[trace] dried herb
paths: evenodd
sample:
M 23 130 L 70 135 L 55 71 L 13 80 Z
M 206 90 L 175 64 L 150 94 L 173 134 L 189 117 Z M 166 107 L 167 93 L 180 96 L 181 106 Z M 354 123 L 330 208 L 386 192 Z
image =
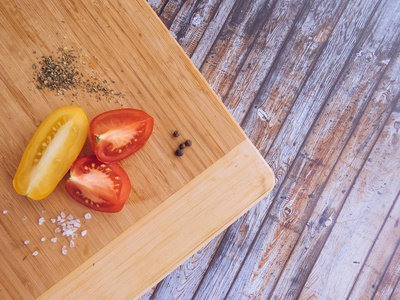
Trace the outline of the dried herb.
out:
M 89 80 L 85 78 L 83 73 L 78 70 L 82 67 L 79 61 L 79 57 L 74 50 L 67 50 L 67 48 L 59 48 L 58 51 L 59 56 L 55 57 L 51 55 L 47 56 L 42 56 L 39 64 L 41 69 L 38 69 L 38 64 L 33 64 L 32 67 L 35 71 L 33 79 L 36 80 L 36 85 L 38 89 L 49 89 L 57 92 L 58 95 L 63 94 L 72 89 L 78 89 L 84 92 L 95 96 L 96 100 L 101 100 L 104 98 L 110 102 L 114 100 L 122 106 L 123 93 L 119 92 L 116 92 L 109 87 L 107 79 L 101 80 L 96 77 L 89 76 Z M 79 94 L 74 92 L 73 96 L 77 96 Z
M 37 87 L 39 89 L 49 88 L 50 90 L 54 90 L 60 93 L 77 87 L 78 83 L 78 75 L 75 64 L 76 60 L 76 56 L 75 56 L 70 53 L 63 51 L 60 57 L 54 59 L 53 56 L 42 56 L 42 61 L 38 62 L 41 66 L 40 70 L 36 73 Z

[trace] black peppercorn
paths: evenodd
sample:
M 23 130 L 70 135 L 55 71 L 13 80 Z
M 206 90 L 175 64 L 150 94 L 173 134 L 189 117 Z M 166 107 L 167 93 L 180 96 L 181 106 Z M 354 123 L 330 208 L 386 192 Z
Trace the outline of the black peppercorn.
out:
M 190 140 L 186 140 L 185 143 L 186 146 L 189 147 L 192 145 L 192 141 Z
M 178 156 L 182 156 L 184 153 L 185 152 L 181 149 L 179 149 L 175 151 L 175 155 Z
M 180 135 L 179 131 L 174 131 L 173 135 L 174 137 L 178 137 Z
M 186 147 L 185 143 L 181 143 L 179 146 L 179 149 L 184 149 Z

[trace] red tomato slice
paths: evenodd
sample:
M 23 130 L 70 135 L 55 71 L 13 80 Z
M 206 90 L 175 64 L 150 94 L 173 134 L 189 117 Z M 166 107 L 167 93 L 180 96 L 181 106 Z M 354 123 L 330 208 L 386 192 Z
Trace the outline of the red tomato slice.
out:
M 129 195 L 131 187 L 130 181 L 128 176 L 123 169 L 118 163 L 104 164 L 93 155 L 89 156 L 80 157 L 72 164 L 70 172 L 70 177 L 66 182 L 65 187 L 70 196 L 80 203 L 95 210 L 105 212 L 117 212 L 121 210 L 125 203 Z
M 109 111 L 103 113 L 97 116 L 91 121 L 89 137 L 94 153 L 99 160 L 105 162 L 113 162 L 121 160 L 129 156 L 144 147 L 152 132 L 154 121 L 152 117 L 143 111 L 129 108 Z

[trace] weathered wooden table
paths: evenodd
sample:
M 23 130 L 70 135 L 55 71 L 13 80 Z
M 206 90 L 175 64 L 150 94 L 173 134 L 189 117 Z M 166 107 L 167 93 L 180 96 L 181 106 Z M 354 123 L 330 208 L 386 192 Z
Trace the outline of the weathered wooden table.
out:
M 400 171 L 400 0 L 314 0 L 206 0 L 148 0 L 151 5 L 274 170 L 278 182 L 271 195 L 148 292 L 142 299 L 266 299 L 270 298 L 365 299 L 400 299 Z

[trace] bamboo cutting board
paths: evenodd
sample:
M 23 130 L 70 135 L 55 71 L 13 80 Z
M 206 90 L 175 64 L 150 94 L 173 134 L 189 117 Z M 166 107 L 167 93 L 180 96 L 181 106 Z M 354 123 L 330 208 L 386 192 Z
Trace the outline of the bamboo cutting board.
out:
M 0 172 L 0 271 L 0 299 L 7 299 L 113 299 L 136 298 L 159 281 L 197 250 L 237 219 L 273 188 L 274 174 L 201 75 L 144 0 L 92 1 L 23 1 L 11 0 L 0 2 L 0 102 L 0 158 L 2 167 Z M 25 147 L 42 120 L 55 109 L 68 105 L 81 106 L 90 120 L 98 114 L 108 110 L 129 107 L 142 109 L 155 118 L 155 129 L 145 148 L 121 162 L 132 182 L 132 192 L 123 210 L 116 214 L 107 214 L 91 211 L 71 199 L 64 189 L 65 177 L 52 194 L 40 201 L 33 201 L 14 193 L 12 180 Z M 57 50 L 60 46 L 79 52 L 82 71 L 91 76 L 113 83 L 112 88 L 121 91 L 124 96 L 119 99 L 98 99 L 87 93 L 70 91 L 58 96 L 55 92 L 36 89 L 32 66 L 43 55 L 57 56 Z M 62 212 L 79 218 L 88 235 L 76 239 L 74 248 L 68 248 L 68 239 L 54 232 L 56 224 L 49 222 Z M 191 139 L 194 145 L 181 157 L 176 157 L 173 152 L 184 139 Z M 91 147 L 87 141 L 81 155 L 91 154 Z M 182 136 L 173 138 L 171 133 L 178 129 Z M 67 245 L 67 256 L 60 253 L 63 245 Z M 83 217 L 88 211 L 93 217 L 88 221 Z M 39 226 L 38 221 L 42 216 L 46 221 Z M 56 243 L 48 241 L 54 237 L 59 237 Z

